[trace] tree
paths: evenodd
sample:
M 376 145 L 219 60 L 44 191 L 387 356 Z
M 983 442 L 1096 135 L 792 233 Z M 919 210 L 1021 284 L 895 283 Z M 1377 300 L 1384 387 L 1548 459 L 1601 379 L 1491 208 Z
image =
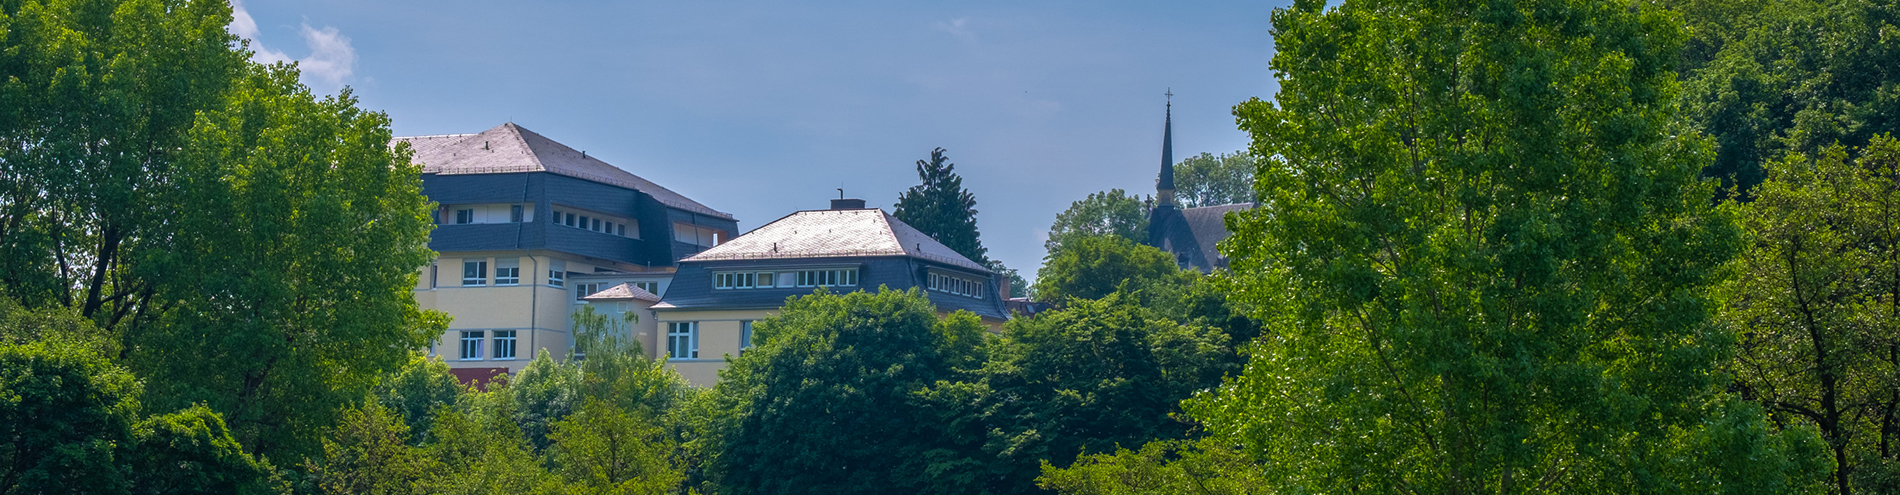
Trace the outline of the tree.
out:
M 998 275 L 999 282 L 1009 289 L 1010 298 L 1031 296 L 1027 281 L 1020 276 L 1018 270 L 1006 266 L 999 260 L 990 260 L 985 266 Z
M 1119 448 L 1112 452 L 1084 456 L 1069 468 L 1059 469 L 1046 462 L 1042 465 L 1043 476 L 1037 484 L 1043 489 L 1069 495 L 1129 495 L 1159 493 L 1192 493 L 1208 495 L 1268 495 L 1274 493 L 1273 484 L 1258 473 L 1251 458 L 1245 452 L 1211 437 L 1197 441 L 1159 441 L 1147 443 L 1136 450 Z
M 1714 187 L 1696 176 L 1709 161 L 1708 141 L 1671 125 L 1675 66 L 1683 34 L 1670 15 L 1648 4 L 1575 0 L 1496 2 L 1349 1 L 1329 10 L 1322 0 L 1300 0 L 1272 15 L 1277 51 L 1271 65 L 1282 85 L 1273 102 L 1250 100 L 1235 109 L 1256 156 L 1269 157 L 1259 171 L 1261 208 L 1241 214 L 1229 244 L 1235 272 L 1247 277 L 1236 297 L 1260 310 L 1270 330 L 1255 342 L 1245 374 L 1186 408 L 1211 431 L 1256 453 L 1266 479 L 1288 491 L 1377 493 L 1696 492 L 1788 493 L 1814 490 L 1818 466 L 1811 435 L 1770 429 L 1760 409 L 1723 394 L 1717 364 L 1735 338 L 1711 320 L 1719 268 L 1739 249 L 1737 228 L 1709 202 Z
M 555 442 L 549 456 L 569 482 L 579 486 L 580 492 L 610 494 L 648 494 L 657 495 L 678 493 L 686 474 L 674 461 L 675 446 L 669 434 L 648 416 L 633 413 L 590 398 L 579 411 L 553 425 L 551 436 Z
M 910 188 L 900 195 L 894 207 L 894 216 L 969 259 L 980 263 L 988 261 L 986 250 L 981 243 L 975 217 L 976 213 L 974 196 L 962 187 L 962 179 L 954 171 L 954 164 L 948 163 L 942 148 L 933 149 L 929 160 L 919 160 L 916 165 L 921 184 Z
M 1054 258 L 1073 238 L 1088 236 L 1116 236 L 1136 242 L 1146 241 L 1148 227 L 1147 208 L 1140 199 L 1119 189 L 1113 189 L 1109 191 L 1094 193 L 1082 200 L 1074 202 L 1068 209 L 1058 215 L 1048 234 L 1045 244 L 1048 258 Z
M 720 493 L 827 493 L 955 492 L 933 481 L 929 462 L 947 442 L 927 420 L 927 409 L 913 400 L 912 394 L 948 377 L 956 362 L 974 363 L 982 332 L 973 315 L 938 320 L 935 309 L 919 291 L 878 291 L 832 295 L 822 290 L 789 300 L 778 316 L 755 323 L 756 338 L 765 343 L 732 360 L 708 399 L 704 430 L 696 447 Z
M 1723 319 L 1744 336 L 1731 369 L 1742 392 L 1774 412 L 1778 423 L 1817 429 L 1829 447 L 1835 465 L 1831 479 L 1835 493 L 1892 493 L 1900 471 L 1900 379 L 1892 372 L 1900 367 L 1900 273 L 1900 174 L 1900 141 L 1877 135 L 1855 161 L 1844 147 L 1830 147 L 1814 158 L 1798 155 L 1772 163 L 1751 204 L 1730 204 L 1752 241 L 1732 265 L 1734 276 L 1724 287 Z
M 321 462 L 307 461 L 306 469 L 321 492 L 327 495 L 344 495 L 367 494 L 381 495 L 420 494 L 426 492 L 423 480 L 442 469 L 416 447 L 409 445 L 407 428 L 393 412 L 372 401 L 359 408 L 344 411 L 329 437 L 322 440 L 324 453 Z
M 1230 154 L 1213 155 L 1205 152 L 1183 160 L 1174 166 L 1174 176 L 1177 189 L 1176 198 L 1182 207 L 1187 208 L 1254 202 L 1253 179 L 1256 160 L 1244 151 Z
M 942 382 L 921 394 L 937 414 L 931 423 L 944 426 L 946 438 L 961 439 L 963 460 L 933 462 L 940 479 L 968 480 L 975 485 L 961 492 L 1034 493 L 1039 464 L 1069 465 L 1086 452 L 1113 452 L 1118 446 L 1187 438 L 1194 427 L 1175 418 L 1182 400 L 1221 383 L 1222 377 L 1239 369 L 1240 360 L 1221 331 L 1205 327 L 1184 325 L 1156 317 L 1125 294 L 1117 293 L 1099 300 L 1075 300 L 1066 308 L 1010 321 L 1002 337 L 990 341 L 983 366 L 970 372 L 967 381 Z
M 1100 299 L 1125 287 L 1128 291 L 1141 293 L 1145 300 L 1149 288 L 1168 283 L 1179 277 L 1181 271 L 1171 255 L 1158 249 L 1142 245 L 1118 236 L 1085 236 L 1070 239 L 1070 244 L 1050 259 L 1038 273 L 1036 288 L 1039 298 L 1046 301 L 1058 302 L 1067 299 Z
M 1692 27 L 1691 50 L 1684 58 L 1682 104 L 1688 121 L 1717 140 L 1716 160 L 1705 171 L 1744 193 L 1763 178 L 1763 165 L 1791 151 L 1818 157 L 1826 147 L 1838 143 L 1854 151 L 1869 143 L 1872 136 L 1900 131 L 1900 46 L 1890 41 L 1896 25 L 1895 4 L 1889 0 L 1757 0 L 1739 1 L 1675 0 L 1669 3 L 1682 12 Z
M 450 407 L 456 404 L 458 397 L 467 389 L 450 372 L 446 362 L 419 352 L 412 353 L 409 363 L 393 373 L 383 376 L 380 383 L 371 392 L 377 402 L 402 418 L 408 428 L 410 443 L 420 445 L 431 427 L 430 423 L 439 408 Z
M 428 442 L 421 451 L 437 466 L 454 467 L 427 474 L 422 482 L 425 492 L 447 495 L 501 495 L 535 493 L 555 493 L 561 483 L 535 455 L 515 419 L 513 401 L 501 392 L 470 392 L 460 397 L 456 407 L 439 409 L 431 422 Z
M 585 399 L 580 390 L 585 377 L 573 362 L 555 362 L 543 348 L 535 358 L 499 391 L 512 400 L 516 420 L 530 444 L 539 452 L 550 446 L 551 425 L 575 411 Z
M 131 493 L 156 495 L 213 494 L 286 492 L 288 487 L 272 487 L 265 475 L 271 469 L 269 465 L 247 454 L 231 435 L 220 415 L 201 405 L 170 414 L 149 418 L 134 426 L 135 443 L 127 456 Z

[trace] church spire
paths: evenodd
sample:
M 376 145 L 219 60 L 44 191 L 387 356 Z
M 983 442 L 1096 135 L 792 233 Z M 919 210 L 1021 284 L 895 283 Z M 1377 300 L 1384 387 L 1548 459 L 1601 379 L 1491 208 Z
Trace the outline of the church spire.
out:
M 1172 95 L 1171 89 L 1165 95 L 1168 99 L 1164 128 L 1164 138 L 1162 148 L 1162 162 L 1157 187 L 1157 207 L 1172 207 L 1174 203 L 1174 197 L 1175 187 L 1173 179 L 1173 168 L 1171 134 L 1171 99 Z

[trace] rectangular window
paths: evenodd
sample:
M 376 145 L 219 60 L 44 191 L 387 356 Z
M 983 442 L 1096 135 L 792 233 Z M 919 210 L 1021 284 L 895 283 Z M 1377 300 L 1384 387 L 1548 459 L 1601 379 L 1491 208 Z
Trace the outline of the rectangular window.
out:
M 856 286 L 858 282 L 858 269 L 834 269 L 832 270 L 810 270 L 798 272 L 797 286 L 802 287 L 833 286 Z
M 460 342 L 460 359 L 465 360 L 479 360 L 482 356 L 482 343 L 484 335 L 484 331 L 462 331 Z
M 431 214 L 432 223 L 438 225 L 442 224 L 441 217 L 441 212 L 440 208 L 432 211 Z
M 496 258 L 495 285 L 518 285 L 520 270 L 519 266 L 520 262 L 520 258 Z
M 429 269 L 429 285 L 430 289 L 437 289 L 439 268 L 436 263 L 432 262 Z
M 753 321 L 748 320 L 741 322 L 742 326 L 742 330 L 740 340 L 741 349 L 740 350 L 740 355 L 744 355 L 745 351 L 753 347 Z
M 579 217 L 578 228 L 587 229 L 590 221 L 590 217 L 583 215 Z
M 603 284 L 599 283 L 588 284 L 584 283 L 575 285 L 575 301 L 580 301 L 587 296 L 591 295 L 604 289 Z
M 514 359 L 516 356 L 516 331 L 512 330 L 498 330 L 494 332 L 493 355 L 493 359 Z
M 564 286 L 565 272 L 564 261 L 555 260 L 550 262 L 550 267 L 548 275 L 548 285 L 559 288 Z
M 655 295 L 660 295 L 659 282 L 633 282 L 634 286 L 646 291 Z
M 458 209 L 456 212 L 456 224 L 466 224 L 473 223 L 474 219 L 474 209 Z
M 564 224 L 569 227 L 575 227 L 576 217 L 573 213 L 565 213 L 565 220 Z
M 770 288 L 774 286 L 775 276 L 774 272 L 758 272 L 755 277 L 755 287 L 762 288 Z
M 590 230 L 598 232 L 602 231 L 601 226 L 601 220 L 598 218 L 593 218 Z
M 757 274 L 752 272 L 725 272 L 721 273 L 715 273 L 714 289 L 739 289 L 752 288 L 756 287 Z
M 523 205 L 511 205 L 510 210 L 510 221 L 516 223 L 521 223 L 524 219 L 524 209 Z
M 486 285 L 487 271 L 487 262 L 483 260 L 481 261 L 464 261 L 464 269 L 462 285 L 467 286 L 479 286 Z
M 984 297 L 986 283 L 981 280 L 934 273 L 929 273 L 927 280 L 927 289 L 934 291 L 971 297 L 980 299 Z
M 620 224 L 616 226 L 616 235 L 626 237 L 626 224 Z
M 669 357 L 676 359 L 697 359 L 697 322 L 669 322 L 667 347 Z

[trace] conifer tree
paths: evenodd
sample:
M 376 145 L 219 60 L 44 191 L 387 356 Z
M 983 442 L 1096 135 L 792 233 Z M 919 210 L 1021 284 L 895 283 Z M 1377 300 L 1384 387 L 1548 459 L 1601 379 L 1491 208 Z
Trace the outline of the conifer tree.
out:
M 986 250 L 981 244 L 975 217 L 976 212 L 974 196 L 962 187 L 961 178 L 954 171 L 954 164 L 948 162 L 942 147 L 932 151 L 930 159 L 917 161 L 917 170 L 922 183 L 901 194 L 894 208 L 896 217 L 964 256 L 980 263 L 987 261 Z

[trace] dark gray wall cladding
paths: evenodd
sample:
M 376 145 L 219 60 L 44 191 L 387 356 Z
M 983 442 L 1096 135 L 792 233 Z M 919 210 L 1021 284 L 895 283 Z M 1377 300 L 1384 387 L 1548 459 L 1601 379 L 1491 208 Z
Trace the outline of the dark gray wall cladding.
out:
M 792 288 L 713 290 L 711 277 L 714 272 L 752 269 L 771 270 L 794 270 L 803 267 L 819 267 L 845 265 L 860 265 L 860 285 L 851 290 L 876 291 L 880 286 L 902 291 L 920 285 L 918 277 L 926 263 L 906 257 L 861 258 L 821 258 L 736 261 L 687 262 L 681 264 L 664 298 L 664 302 L 680 308 L 699 309 L 728 308 L 769 308 L 782 306 L 787 297 L 812 293 L 813 288 Z M 939 309 L 944 311 L 967 310 L 983 316 L 1003 318 L 1002 304 L 991 294 L 980 300 L 967 297 L 923 291 Z
M 636 208 L 639 213 L 635 218 L 638 222 L 644 249 L 640 256 L 656 266 L 671 266 L 679 257 L 673 256 L 672 230 L 668 215 L 669 209 L 652 196 L 643 193 L 636 199 Z
M 645 265 L 652 261 L 640 254 L 645 251 L 645 243 L 640 240 L 563 226 L 549 228 L 547 232 L 549 249 L 590 257 L 635 264 Z
M 728 239 L 743 234 L 739 232 L 735 221 L 668 208 L 665 226 L 668 238 L 672 237 L 672 224 L 679 223 L 709 227 L 725 231 Z M 691 256 L 708 248 L 685 242 L 674 242 L 671 246 L 671 259 L 676 260 Z
M 431 200 L 444 205 L 457 204 L 507 203 L 536 202 L 541 186 L 538 174 L 514 173 L 510 174 L 441 175 L 422 174 L 422 193 Z M 524 201 L 524 192 L 528 199 Z
M 671 238 L 670 226 L 660 214 L 667 209 L 649 195 L 635 190 L 552 174 L 541 174 L 546 176 L 548 211 L 567 206 L 635 219 L 639 222 L 639 240 L 561 226 L 548 228 L 549 248 L 586 256 L 649 266 L 670 266 L 673 260 L 666 251 Z
M 918 286 L 924 284 L 926 272 L 931 268 L 979 279 L 988 279 L 986 291 L 982 299 L 940 292 L 924 291 L 932 302 L 942 311 L 949 312 L 960 310 L 967 310 L 978 315 L 1000 319 L 1004 318 L 1005 312 L 1004 306 L 998 295 L 996 278 L 982 274 L 940 263 L 919 260 L 915 262 L 915 266 L 911 273 L 916 277 Z
M 493 224 L 437 225 L 432 233 L 428 247 L 438 252 L 479 251 L 525 249 L 534 247 L 525 242 L 528 224 L 503 223 Z
M 565 205 L 631 218 L 638 218 L 637 201 L 640 194 L 634 190 L 563 176 L 547 174 L 546 180 L 547 184 L 546 195 L 556 206 Z

